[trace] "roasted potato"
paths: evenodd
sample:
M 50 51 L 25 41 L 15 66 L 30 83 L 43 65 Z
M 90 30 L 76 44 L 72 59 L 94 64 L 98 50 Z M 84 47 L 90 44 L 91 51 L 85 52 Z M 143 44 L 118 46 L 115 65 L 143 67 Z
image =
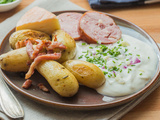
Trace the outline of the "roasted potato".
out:
M 24 47 L 22 48 L 10 51 L 4 54 L 0 55 L 0 65 L 3 70 L 14 72 L 20 72 L 24 71 L 25 72 L 29 69 L 29 65 L 27 65 L 27 63 L 31 63 L 32 62 L 29 57 L 26 51 L 26 47 Z
M 54 90 L 59 94 L 64 97 L 70 97 L 77 93 L 79 86 L 78 82 L 72 73 L 70 72 L 63 66 L 57 62 L 52 60 L 47 60 L 39 63 L 36 68 L 39 72 L 41 74 L 44 76 Z M 0 55 L 0 65 L 2 69 L 7 71 L 14 72 L 23 72 L 21 71 L 27 72 L 29 68 L 29 65 L 26 64 L 32 62 L 29 57 L 26 51 L 26 47 L 25 47 L 10 51 L 7 53 Z
M 62 51 L 62 57 L 57 61 L 61 63 L 68 60 L 73 59 L 76 53 L 76 44 L 73 38 L 68 34 L 62 30 L 59 30 L 55 31 L 52 35 L 52 40 L 53 42 L 56 41 L 60 42 L 67 47 L 66 49 Z
M 44 77 L 55 91 L 59 94 L 64 97 L 70 97 L 76 94 L 78 90 L 79 86 L 78 82 L 73 74 L 70 72 L 63 66 L 57 62 L 52 60 L 45 60 L 47 61 L 43 61 L 39 64 L 38 64 L 36 68 L 40 74 Z
M 91 88 L 97 88 L 101 86 L 105 81 L 105 77 L 101 69 L 95 65 L 91 63 L 85 61 L 77 60 L 69 60 L 65 62 L 61 65 L 63 65 L 75 76 L 79 83 L 83 84 L 84 85 Z
M 48 34 L 38 31 L 27 29 L 23 30 L 20 30 L 15 32 L 11 35 L 9 39 L 9 43 L 12 49 L 15 49 L 15 44 L 19 41 L 29 38 L 31 38 L 43 40 L 51 40 L 50 36 Z

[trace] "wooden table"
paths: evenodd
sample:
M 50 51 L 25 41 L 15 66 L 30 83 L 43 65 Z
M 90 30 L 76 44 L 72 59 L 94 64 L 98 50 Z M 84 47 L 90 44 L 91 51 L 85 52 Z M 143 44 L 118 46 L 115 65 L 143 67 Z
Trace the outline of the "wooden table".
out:
M 142 28 L 148 33 L 152 36 L 155 41 L 160 43 L 160 3 L 156 3 L 156 4 L 142 6 L 132 7 L 122 8 L 99 10 L 101 11 L 109 13 L 125 19 L 130 21 L 134 23 Z M 160 120 L 160 87 L 157 89 L 143 101 L 132 110 L 124 116 L 121 120 Z M 21 4 L 19 6 L 12 10 L 7 12 L 1 13 L 0 14 L 0 23 L 9 17 L 13 15 L 27 6 L 33 2 L 35 0 L 23 0 Z M 88 10 L 92 10 L 89 5 L 87 0 L 69 0 L 72 2 Z

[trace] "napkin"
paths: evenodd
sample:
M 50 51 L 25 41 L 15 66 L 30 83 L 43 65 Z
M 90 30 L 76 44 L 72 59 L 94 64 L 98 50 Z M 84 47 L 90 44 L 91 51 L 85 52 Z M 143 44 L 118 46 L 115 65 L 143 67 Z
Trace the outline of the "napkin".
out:
M 138 98 L 129 102 L 129 103 L 112 108 L 105 109 L 99 110 L 85 111 L 67 110 L 63 109 L 59 109 L 43 105 L 33 101 L 24 96 L 19 93 L 18 93 L 11 88 L 10 88 L 21 104 L 24 109 L 25 115 L 24 120 L 76 120 L 84 120 L 82 119 L 89 120 L 103 120 L 115 120 L 119 119 L 129 111 L 132 109 L 144 99 L 160 85 L 160 80 L 158 80 L 154 87 L 153 87 L 147 92 Z M 74 4 L 67 0 L 36 0 L 36 1 L 18 13 L 11 17 L 5 20 L 4 22 L 0 23 L 0 41 L 1 43 L 3 39 L 10 30 L 14 28 L 17 22 L 24 13 L 30 9 L 35 6 L 38 6 L 46 9 L 49 11 L 71 10 L 84 10 L 84 9 Z M 0 112 L 0 115 L 3 119 L 8 120 L 12 120 L 1 113 Z
M 154 0 L 88 0 L 88 1 L 90 5 L 93 9 L 104 8 L 110 8 L 121 7 L 134 6 L 148 4 L 159 2 L 160 2 L 160 1 Z

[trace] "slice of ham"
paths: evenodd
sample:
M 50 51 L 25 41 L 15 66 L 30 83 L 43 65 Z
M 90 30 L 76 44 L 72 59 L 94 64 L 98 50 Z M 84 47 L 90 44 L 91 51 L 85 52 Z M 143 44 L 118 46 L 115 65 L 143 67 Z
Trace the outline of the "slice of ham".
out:
M 31 77 L 31 76 L 34 72 L 35 67 L 43 60 L 57 60 L 61 57 L 61 53 L 52 53 L 54 54 L 49 54 L 37 56 L 32 63 L 28 71 L 25 76 L 25 79 L 27 79 Z
M 81 33 L 81 38 L 88 43 L 100 43 L 105 44 L 114 43 L 120 39 L 122 34 L 120 28 L 117 26 L 112 18 L 103 13 L 98 12 L 94 11 L 90 11 L 85 13 L 84 14 L 80 20 L 80 25 L 79 25 Z
M 79 25 L 79 21 L 81 17 L 83 14 L 74 12 L 66 12 L 68 13 L 63 13 L 58 15 L 58 18 L 60 23 L 61 29 L 65 31 L 67 33 L 73 38 L 76 40 L 80 40 L 81 39 L 80 36 Z

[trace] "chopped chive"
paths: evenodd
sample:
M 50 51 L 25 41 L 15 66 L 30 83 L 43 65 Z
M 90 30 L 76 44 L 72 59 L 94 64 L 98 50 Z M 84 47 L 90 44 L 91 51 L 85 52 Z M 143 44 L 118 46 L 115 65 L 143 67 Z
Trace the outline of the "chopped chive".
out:
M 141 75 L 142 75 L 142 73 L 138 74 Z
M 128 73 L 131 73 L 129 72 L 133 70 L 129 68 L 128 71 Z
M 108 72 L 104 71 L 103 70 L 104 75 L 108 74 Z
M 119 66 L 123 65 L 122 64 L 122 63 L 118 65 Z
M 119 44 L 120 42 L 121 41 L 116 42 Z
M 86 45 L 86 43 L 82 43 L 82 45 Z
M 80 59 L 84 56 L 82 55 L 77 58 Z
M 125 48 L 125 53 L 129 50 Z
M 113 73 L 114 77 L 116 77 L 116 75 L 117 74 Z
M 113 74 L 109 74 L 108 77 L 110 78 L 112 75 Z
M 136 65 L 132 65 L 130 66 L 134 66 Z

